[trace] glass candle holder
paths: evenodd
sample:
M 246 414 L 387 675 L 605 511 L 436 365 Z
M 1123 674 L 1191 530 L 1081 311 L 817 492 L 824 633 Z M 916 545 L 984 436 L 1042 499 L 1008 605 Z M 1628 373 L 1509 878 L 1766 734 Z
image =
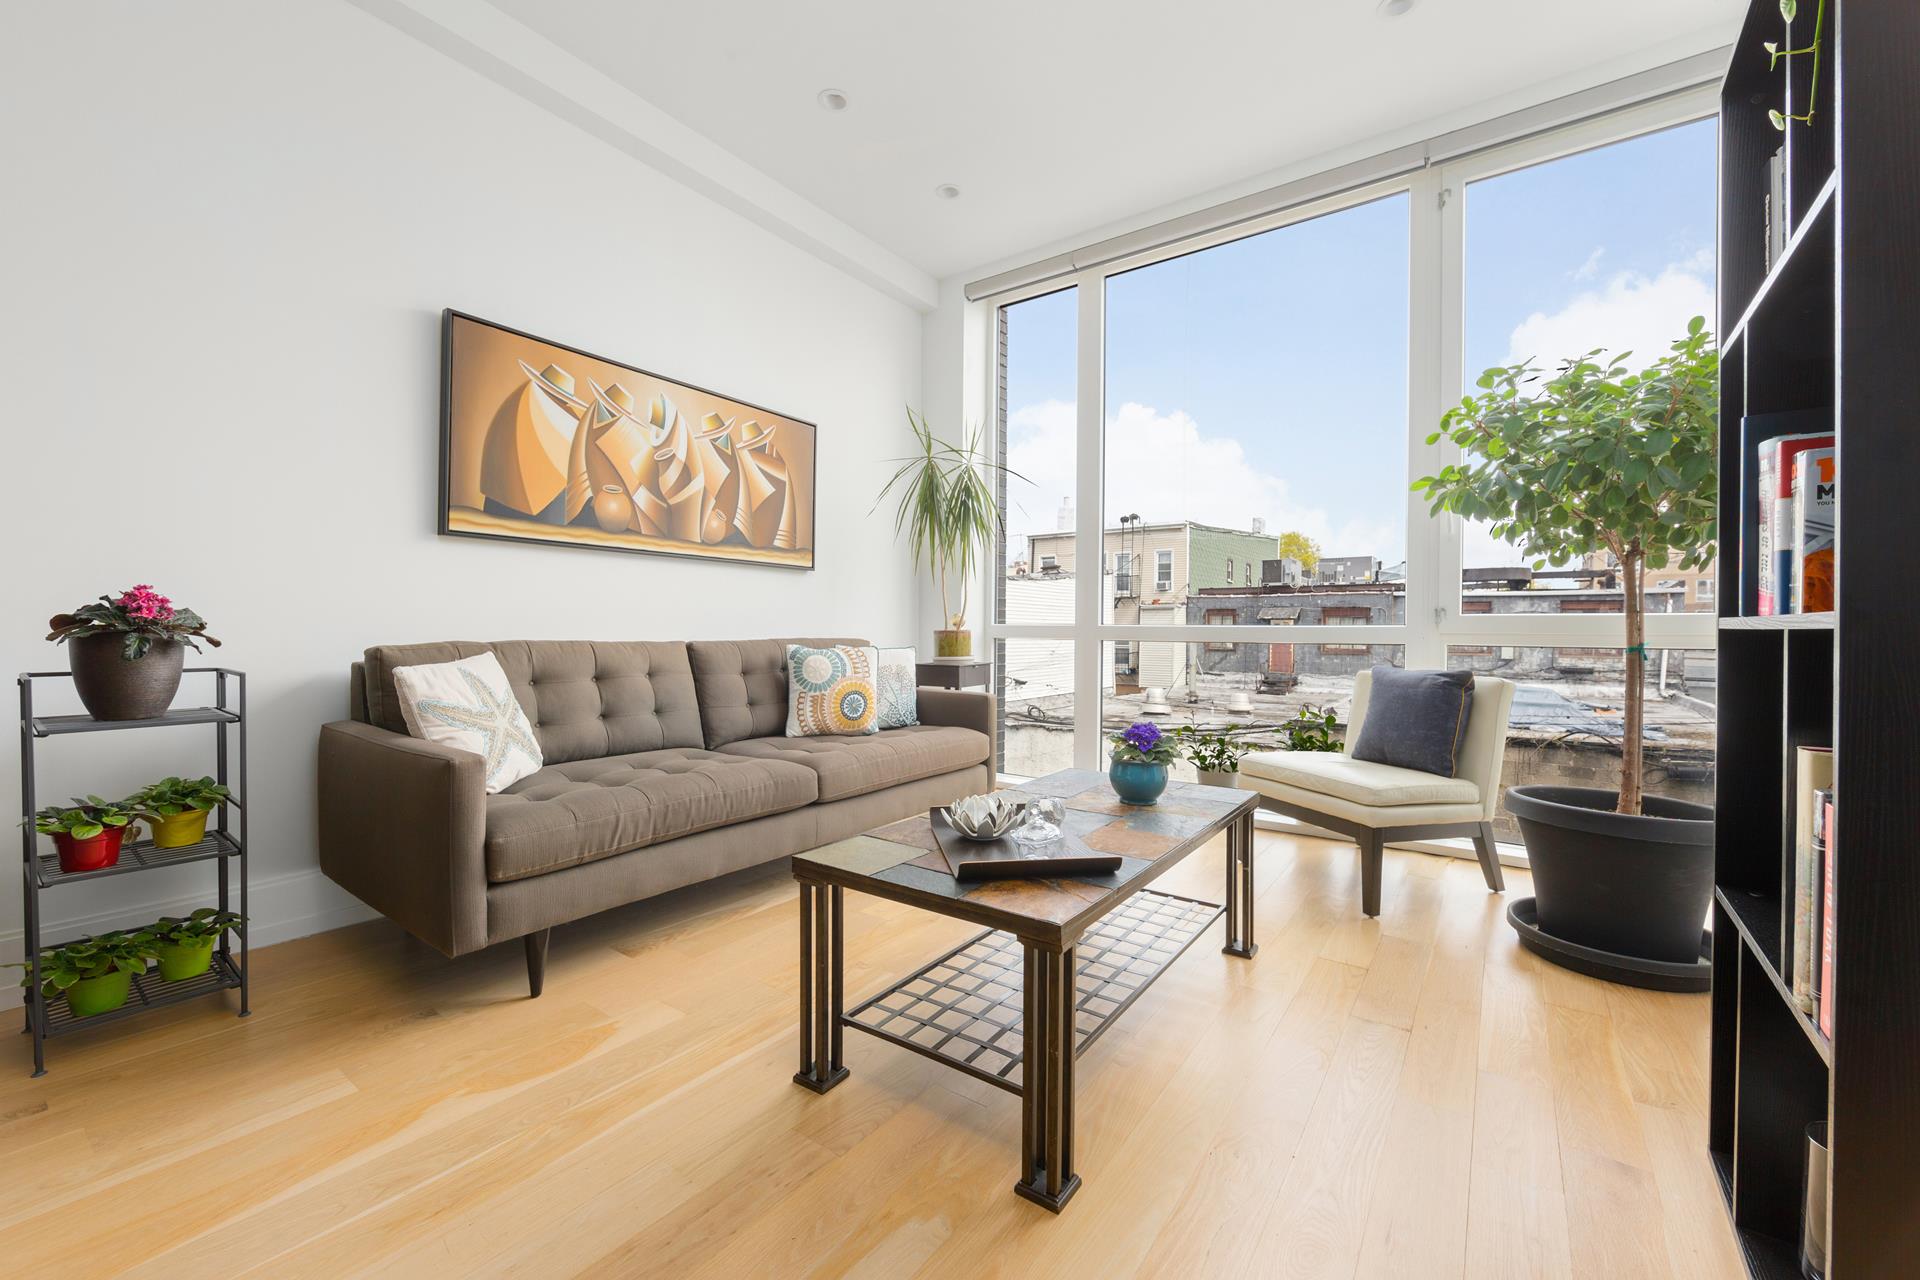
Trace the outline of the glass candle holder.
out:
M 1044 797 L 1027 802 L 1025 820 L 1014 832 L 1015 840 L 1022 845 L 1043 845 L 1059 840 L 1063 832 L 1064 804 L 1060 798 Z

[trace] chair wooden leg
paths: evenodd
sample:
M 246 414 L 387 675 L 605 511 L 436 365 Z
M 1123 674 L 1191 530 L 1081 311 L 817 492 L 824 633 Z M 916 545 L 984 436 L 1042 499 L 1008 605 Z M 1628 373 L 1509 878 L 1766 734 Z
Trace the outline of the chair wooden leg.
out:
M 1357 838 L 1361 859 L 1362 895 L 1363 914 L 1370 917 L 1376 917 L 1380 914 L 1381 902 L 1381 883 L 1383 868 L 1384 836 L 1380 831 L 1371 831 Z
M 1481 822 L 1473 840 L 1486 883 L 1491 892 L 1504 892 L 1504 879 L 1503 870 L 1498 858 L 1494 830 L 1491 823 Z
M 549 939 L 551 930 L 544 929 L 524 936 L 523 940 L 531 998 L 537 998 L 542 995 Z

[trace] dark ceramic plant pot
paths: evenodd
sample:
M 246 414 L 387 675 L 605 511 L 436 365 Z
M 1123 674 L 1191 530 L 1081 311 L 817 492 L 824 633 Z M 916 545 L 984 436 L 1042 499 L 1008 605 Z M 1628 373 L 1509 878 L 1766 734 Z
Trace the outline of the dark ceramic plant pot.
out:
M 1713 816 L 1710 807 L 1661 797 L 1645 797 L 1642 816 L 1617 814 L 1617 792 L 1586 788 L 1540 785 L 1509 788 L 1506 805 L 1518 820 L 1528 854 L 1537 900 L 1537 927 L 1553 937 L 1616 955 L 1673 963 L 1695 963 L 1701 955 L 1701 935 L 1712 892 Z
M 67 643 L 71 670 L 78 695 L 89 713 L 95 720 L 112 721 L 155 719 L 167 711 L 182 679 L 185 645 L 175 640 L 155 640 L 143 657 L 129 661 L 122 656 L 125 636 L 113 633 L 72 638 Z

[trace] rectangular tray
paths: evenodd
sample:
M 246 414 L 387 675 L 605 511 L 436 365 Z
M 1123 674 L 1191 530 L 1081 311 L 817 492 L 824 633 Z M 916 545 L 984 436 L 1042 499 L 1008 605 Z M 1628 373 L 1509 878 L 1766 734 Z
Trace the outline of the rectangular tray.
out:
M 958 880 L 977 880 L 1110 874 L 1122 865 L 1121 855 L 1093 850 L 1077 837 L 1064 831 L 1059 841 L 1043 847 L 1022 846 L 1008 835 L 992 841 L 971 841 L 962 836 L 951 826 L 944 806 L 929 810 L 932 831 L 951 874 Z

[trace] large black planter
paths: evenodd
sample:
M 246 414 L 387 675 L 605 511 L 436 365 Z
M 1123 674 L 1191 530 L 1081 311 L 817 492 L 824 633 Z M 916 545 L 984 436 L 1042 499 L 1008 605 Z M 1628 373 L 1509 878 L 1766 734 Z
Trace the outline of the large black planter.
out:
M 1505 796 L 1508 809 L 1518 820 L 1531 865 L 1539 931 L 1589 950 L 1672 965 L 1700 962 L 1702 930 L 1712 893 L 1713 839 L 1712 810 L 1706 806 L 1660 797 L 1645 797 L 1642 817 L 1614 813 L 1618 793 L 1596 789 L 1542 785 L 1512 787 Z
M 155 640 L 145 656 L 129 661 L 122 656 L 125 636 L 110 634 L 73 637 L 67 643 L 70 667 L 79 698 L 93 719 L 104 721 L 125 721 L 157 718 L 167 711 L 182 679 L 185 646 L 177 640 Z

